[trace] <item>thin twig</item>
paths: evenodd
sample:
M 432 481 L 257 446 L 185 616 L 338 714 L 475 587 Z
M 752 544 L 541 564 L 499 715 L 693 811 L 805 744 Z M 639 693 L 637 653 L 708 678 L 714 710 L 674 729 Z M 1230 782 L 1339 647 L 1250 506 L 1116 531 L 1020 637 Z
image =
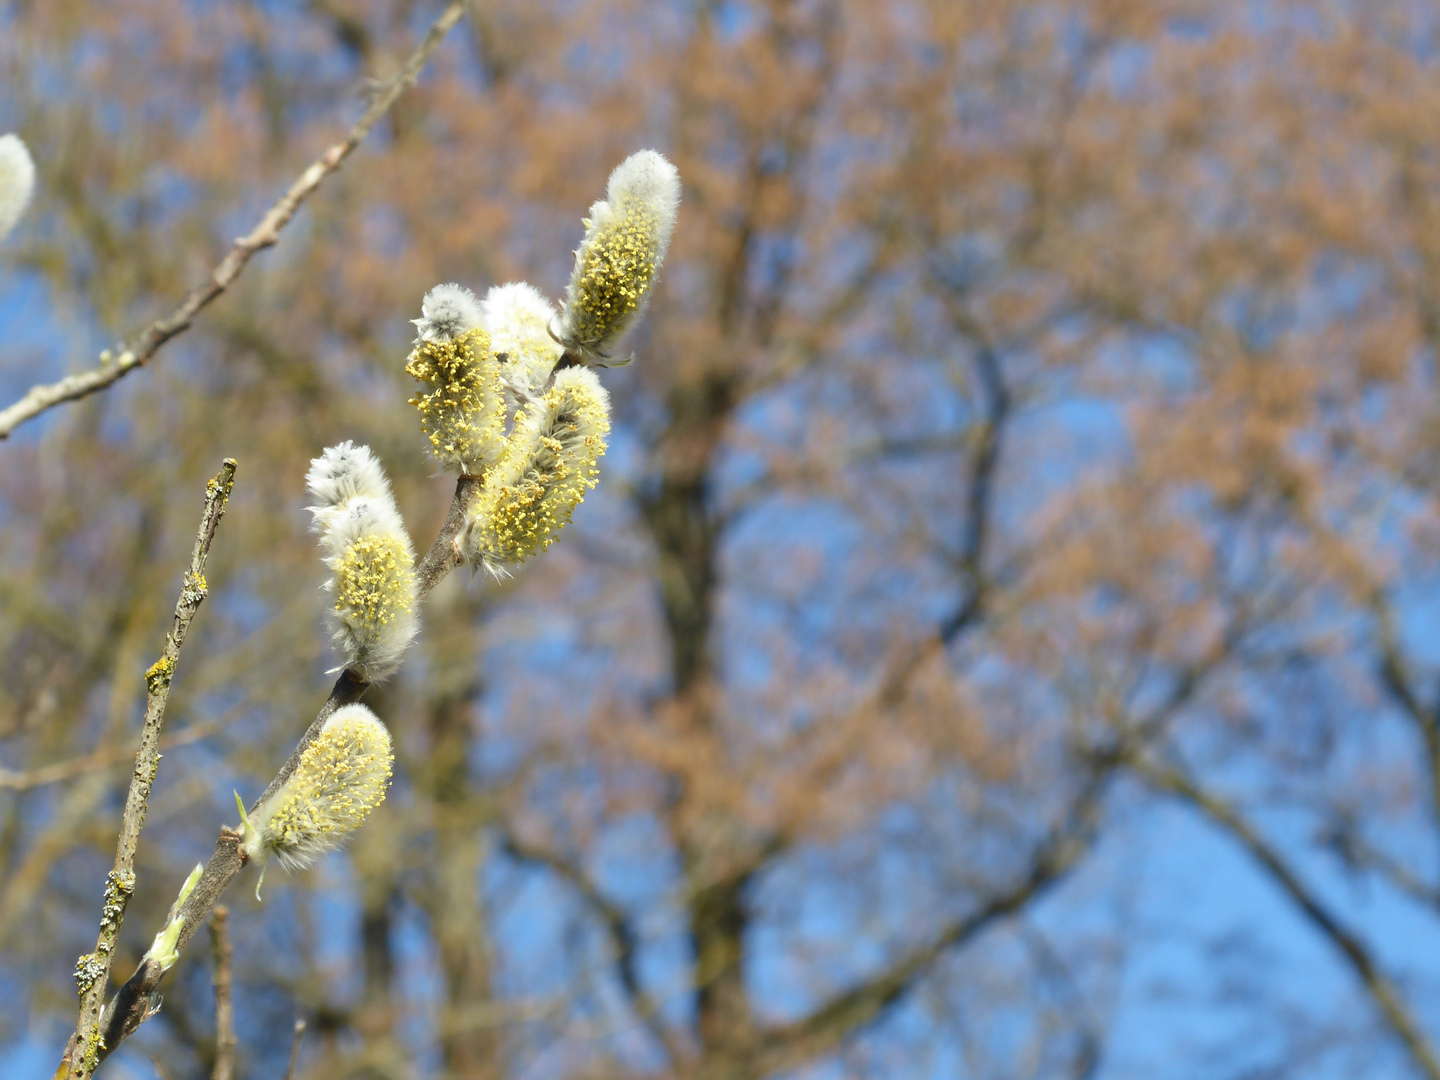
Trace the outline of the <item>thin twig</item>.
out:
M 247 235 L 238 238 L 205 282 L 193 288 L 171 313 L 153 322 L 116 354 L 102 353 L 99 366 L 79 374 L 70 375 L 54 383 L 35 386 L 19 400 L 0 412 L 0 440 L 7 438 L 18 425 L 63 402 L 80 399 L 107 387 L 130 371 L 145 364 L 166 342 L 189 329 L 195 316 L 233 283 L 256 252 L 274 245 L 283 229 L 304 202 L 330 174 L 336 171 L 407 88 L 413 85 L 432 53 L 463 14 L 466 0 L 452 0 L 398 74 L 381 86 L 363 115 L 350 129 L 345 138 L 331 146 L 307 168 Z
M 100 1032 L 101 1008 L 110 973 L 111 956 L 135 882 L 133 863 L 159 761 L 159 743 L 168 697 L 178 658 L 190 625 L 208 590 L 204 569 L 215 531 L 224 513 L 233 484 L 237 462 L 226 458 L 219 473 L 207 485 L 205 506 L 189 565 L 175 609 L 173 625 L 159 660 L 146 672 L 147 706 L 132 777 L 124 809 L 114 865 L 107 878 L 104 906 L 95 951 L 80 958 L 75 971 L 81 998 L 79 1019 L 58 1075 L 80 1080 L 92 1074 L 102 1051 Z
M 103 1060 L 150 1015 L 158 999 L 157 991 L 165 971 L 155 959 L 146 957 L 106 1006 L 100 1026 L 103 1039 L 96 1063 Z M 245 865 L 246 857 L 238 845 L 239 835 L 233 828 L 222 827 L 209 863 L 180 911 L 181 925 L 175 951 L 182 951 L 223 893 Z M 460 563 L 455 553 L 454 541 L 481 482 L 477 478 L 463 477 L 458 480 L 447 517 L 432 546 L 417 567 L 417 600 L 422 599 Z M 283 784 L 295 769 L 304 750 L 319 733 L 325 721 L 337 708 L 359 701 L 370 685 L 347 670 L 340 675 L 324 705 L 266 791 L 252 803 L 251 810 Z
M 308 1023 L 302 1018 L 296 1018 L 291 1050 L 283 1080 L 293 1080 L 304 1033 Z
M 232 950 L 227 931 L 228 908 L 224 905 L 216 905 L 209 923 L 212 936 L 212 950 L 215 964 L 214 983 L 216 1007 L 216 1051 L 212 1080 L 233 1080 L 234 1071 L 233 1059 L 236 1040 L 233 1023 L 232 992 Z
M 130 755 L 129 748 L 111 747 L 94 753 L 26 771 L 0 769 L 0 790 L 25 791 L 74 778 L 93 771 L 100 771 L 120 763 Z M 164 737 L 158 746 L 163 750 L 188 745 L 215 734 L 219 730 L 220 724 L 207 721 L 192 724 L 183 730 Z

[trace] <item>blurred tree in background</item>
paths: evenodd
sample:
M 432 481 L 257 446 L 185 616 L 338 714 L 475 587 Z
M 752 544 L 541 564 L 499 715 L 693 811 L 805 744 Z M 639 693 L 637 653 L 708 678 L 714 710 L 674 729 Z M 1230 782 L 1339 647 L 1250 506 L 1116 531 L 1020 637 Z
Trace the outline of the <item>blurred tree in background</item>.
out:
M 685 192 L 673 248 L 630 368 L 607 375 L 619 421 L 599 485 L 554 550 L 503 584 L 453 574 L 434 594 L 402 675 L 366 697 L 396 736 L 396 786 L 349 851 L 252 896 L 249 875 L 230 894 L 241 1076 L 281 1076 L 296 1015 L 309 1020 L 298 1077 L 1440 1077 L 1440 669 L 1435 558 L 1440 539 L 1440 8 L 1426 2 L 853 0 L 656 3 L 477 0 L 413 91 L 190 332 L 112 389 L 34 420 L 0 446 L 0 1041 L 7 1075 L 49 1075 L 74 1020 L 73 962 L 90 947 L 151 661 L 192 541 L 200 486 L 228 454 L 241 472 L 208 572 L 212 590 L 174 685 L 170 729 L 115 971 L 126 976 L 239 792 L 256 794 L 325 698 L 329 657 L 302 481 L 309 458 L 344 438 L 375 448 L 422 549 L 443 518 L 452 485 L 430 476 L 402 368 L 421 294 L 435 283 L 529 280 L 558 296 L 588 207 L 615 161 L 653 145 L 679 165 Z M 439 5 L 403 0 L 21 1 L 0 6 L 0 129 L 22 133 L 40 169 L 37 204 L 0 252 L 0 406 L 72 369 L 168 309 L 361 108 L 367 80 L 391 76 Z M 198 941 L 170 975 L 164 1007 L 101 1071 L 116 1076 L 208 1076 L 215 1043 L 209 954 Z

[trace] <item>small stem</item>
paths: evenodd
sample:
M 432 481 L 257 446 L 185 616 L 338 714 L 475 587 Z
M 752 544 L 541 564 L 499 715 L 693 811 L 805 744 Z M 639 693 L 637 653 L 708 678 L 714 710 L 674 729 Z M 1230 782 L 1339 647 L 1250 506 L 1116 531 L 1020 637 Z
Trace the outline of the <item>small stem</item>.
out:
M 231 963 L 233 951 L 227 932 L 228 907 L 217 904 L 209 923 L 212 937 L 212 950 L 215 963 L 214 983 L 216 1004 L 216 1053 L 212 1080 L 233 1080 L 233 1058 L 236 1041 L 233 1024 Z
M 484 483 L 479 477 L 459 477 L 446 519 L 434 542 L 416 568 L 417 595 L 423 597 L 462 561 L 455 549 L 455 542 L 464 523 L 465 514 Z
M 293 1080 L 303 1036 L 307 1026 L 306 1021 L 301 1017 L 295 1021 L 292 1045 L 286 1070 L 284 1074 L 283 1080 Z

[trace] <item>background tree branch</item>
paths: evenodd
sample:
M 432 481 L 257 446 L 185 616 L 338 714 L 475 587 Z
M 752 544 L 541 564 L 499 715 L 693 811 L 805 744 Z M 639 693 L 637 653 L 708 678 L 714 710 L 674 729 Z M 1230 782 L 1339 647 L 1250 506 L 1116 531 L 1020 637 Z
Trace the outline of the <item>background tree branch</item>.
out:
M 211 1074 L 212 1080 L 233 1080 L 236 1039 L 233 1020 L 232 971 L 233 948 L 229 939 L 227 923 L 228 907 L 218 904 L 214 909 L 209 923 L 212 937 L 212 955 L 215 967 L 213 982 L 215 993 L 215 1063 Z
M 206 281 L 192 289 L 170 314 L 153 322 L 116 353 L 103 353 L 98 366 L 86 372 L 67 376 L 52 384 L 35 386 L 19 400 L 0 411 L 0 440 L 7 439 L 17 426 L 62 403 L 83 398 L 109 386 L 150 359 L 167 342 L 187 330 L 199 312 L 218 297 L 237 279 L 255 253 L 276 244 L 279 234 L 310 195 L 341 166 L 379 120 L 386 115 L 403 92 L 413 85 L 432 53 L 465 12 L 466 0 L 452 0 L 396 75 L 379 86 L 365 112 L 340 141 L 332 145 L 298 177 L 281 198 L 268 209 L 251 231 L 237 240 Z
M 1413 1014 L 1397 986 L 1381 971 L 1369 948 L 1361 939 L 1344 927 L 1272 846 L 1234 808 L 1176 768 L 1160 765 L 1142 755 L 1128 755 L 1126 764 L 1150 784 L 1183 800 L 1237 841 L 1268 874 L 1272 881 L 1299 907 L 1311 925 L 1342 954 L 1387 1023 L 1403 1045 L 1416 1067 L 1431 1080 L 1440 1080 L 1440 1058 L 1417 1018 Z

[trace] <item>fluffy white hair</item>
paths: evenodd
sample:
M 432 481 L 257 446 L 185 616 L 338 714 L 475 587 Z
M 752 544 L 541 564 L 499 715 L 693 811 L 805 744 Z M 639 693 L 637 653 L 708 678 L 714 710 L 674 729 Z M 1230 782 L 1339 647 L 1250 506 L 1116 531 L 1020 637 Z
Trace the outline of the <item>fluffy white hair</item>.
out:
M 630 361 L 613 359 L 613 352 L 643 315 L 673 233 L 682 189 L 677 168 L 656 150 L 643 150 L 629 156 L 613 170 L 607 183 L 607 199 L 592 204 L 567 290 L 564 311 L 557 323 L 557 337 L 596 366 L 619 366 Z
M 333 641 L 344 662 L 331 673 L 348 669 L 369 682 L 383 681 L 397 671 L 404 653 L 419 631 L 413 547 L 392 499 L 358 496 L 325 517 L 320 539 L 325 564 L 333 573 L 322 587 L 337 598 L 330 612 Z
M 391 487 L 382 467 L 368 446 L 347 441 L 325 449 L 320 457 L 313 459 L 306 477 L 306 487 L 316 504 L 309 509 L 317 516 L 316 528 L 320 527 L 318 519 L 321 514 L 360 496 L 376 499 L 391 499 Z
M 476 567 L 482 566 L 496 577 L 507 577 L 510 567 L 549 547 L 598 477 L 597 461 L 605 451 L 609 425 L 609 398 L 596 373 L 585 367 L 570 367 L 556 373 L 550 388 L 519 411 L 505 457 L 488 477 L 484 492 L 469 512 L 455 544 L 456 553 Z
M 337 670 L 348 669 L 370 682 L 392 676 L 419 629 L 413 569 L 415 553 L 385 474 L 369 447 L 346 442 L 326 449 L 312 464 L 305 483 L 316 504 L 310 507 L 324 563 L 332 574 L 322 587 L 336 596 L 330 615 L 333 628 L 332 639 L 344 662 Z
M 632 200 L 648 207 L 659 218 L 657 270 L 671 239 L 681 196 L 681 185 L 678 170 L 668 159 L 655 150 L 648 149 L 631 154 L 613 170 L 607 182 L 607 200 L 613 206 Z
M 550 335 L 549 327 L 559 314 L 553 304 L 534 287 L 524 282 L 513 282 L 498 286 L 492 286 L 482 303 L 483 325 L 490 337 L 492 352 L 506 357 L 500 369 L 509 408 L 512 414 L 519 403 L 531 400 L 542 392 L 564 348 Z
M 357 496 L 318 519 L 320 538 L 319 543 L 328 565 L 343 556 L 344 552 L 357 541 L 368 537 L 391 536 L 402 542 L 402 546 L 413 555 L 413 549 L 401 517 L 392 497 L 387 492 L 383 497 Z
M 434 286 L 422 300 L 422 317 L 411 321 L 417 328 L 418 338 L 423 341 L 453 340 L 482 324 L 481 304 L 468 288 L 456 283 L 448 283 Z

